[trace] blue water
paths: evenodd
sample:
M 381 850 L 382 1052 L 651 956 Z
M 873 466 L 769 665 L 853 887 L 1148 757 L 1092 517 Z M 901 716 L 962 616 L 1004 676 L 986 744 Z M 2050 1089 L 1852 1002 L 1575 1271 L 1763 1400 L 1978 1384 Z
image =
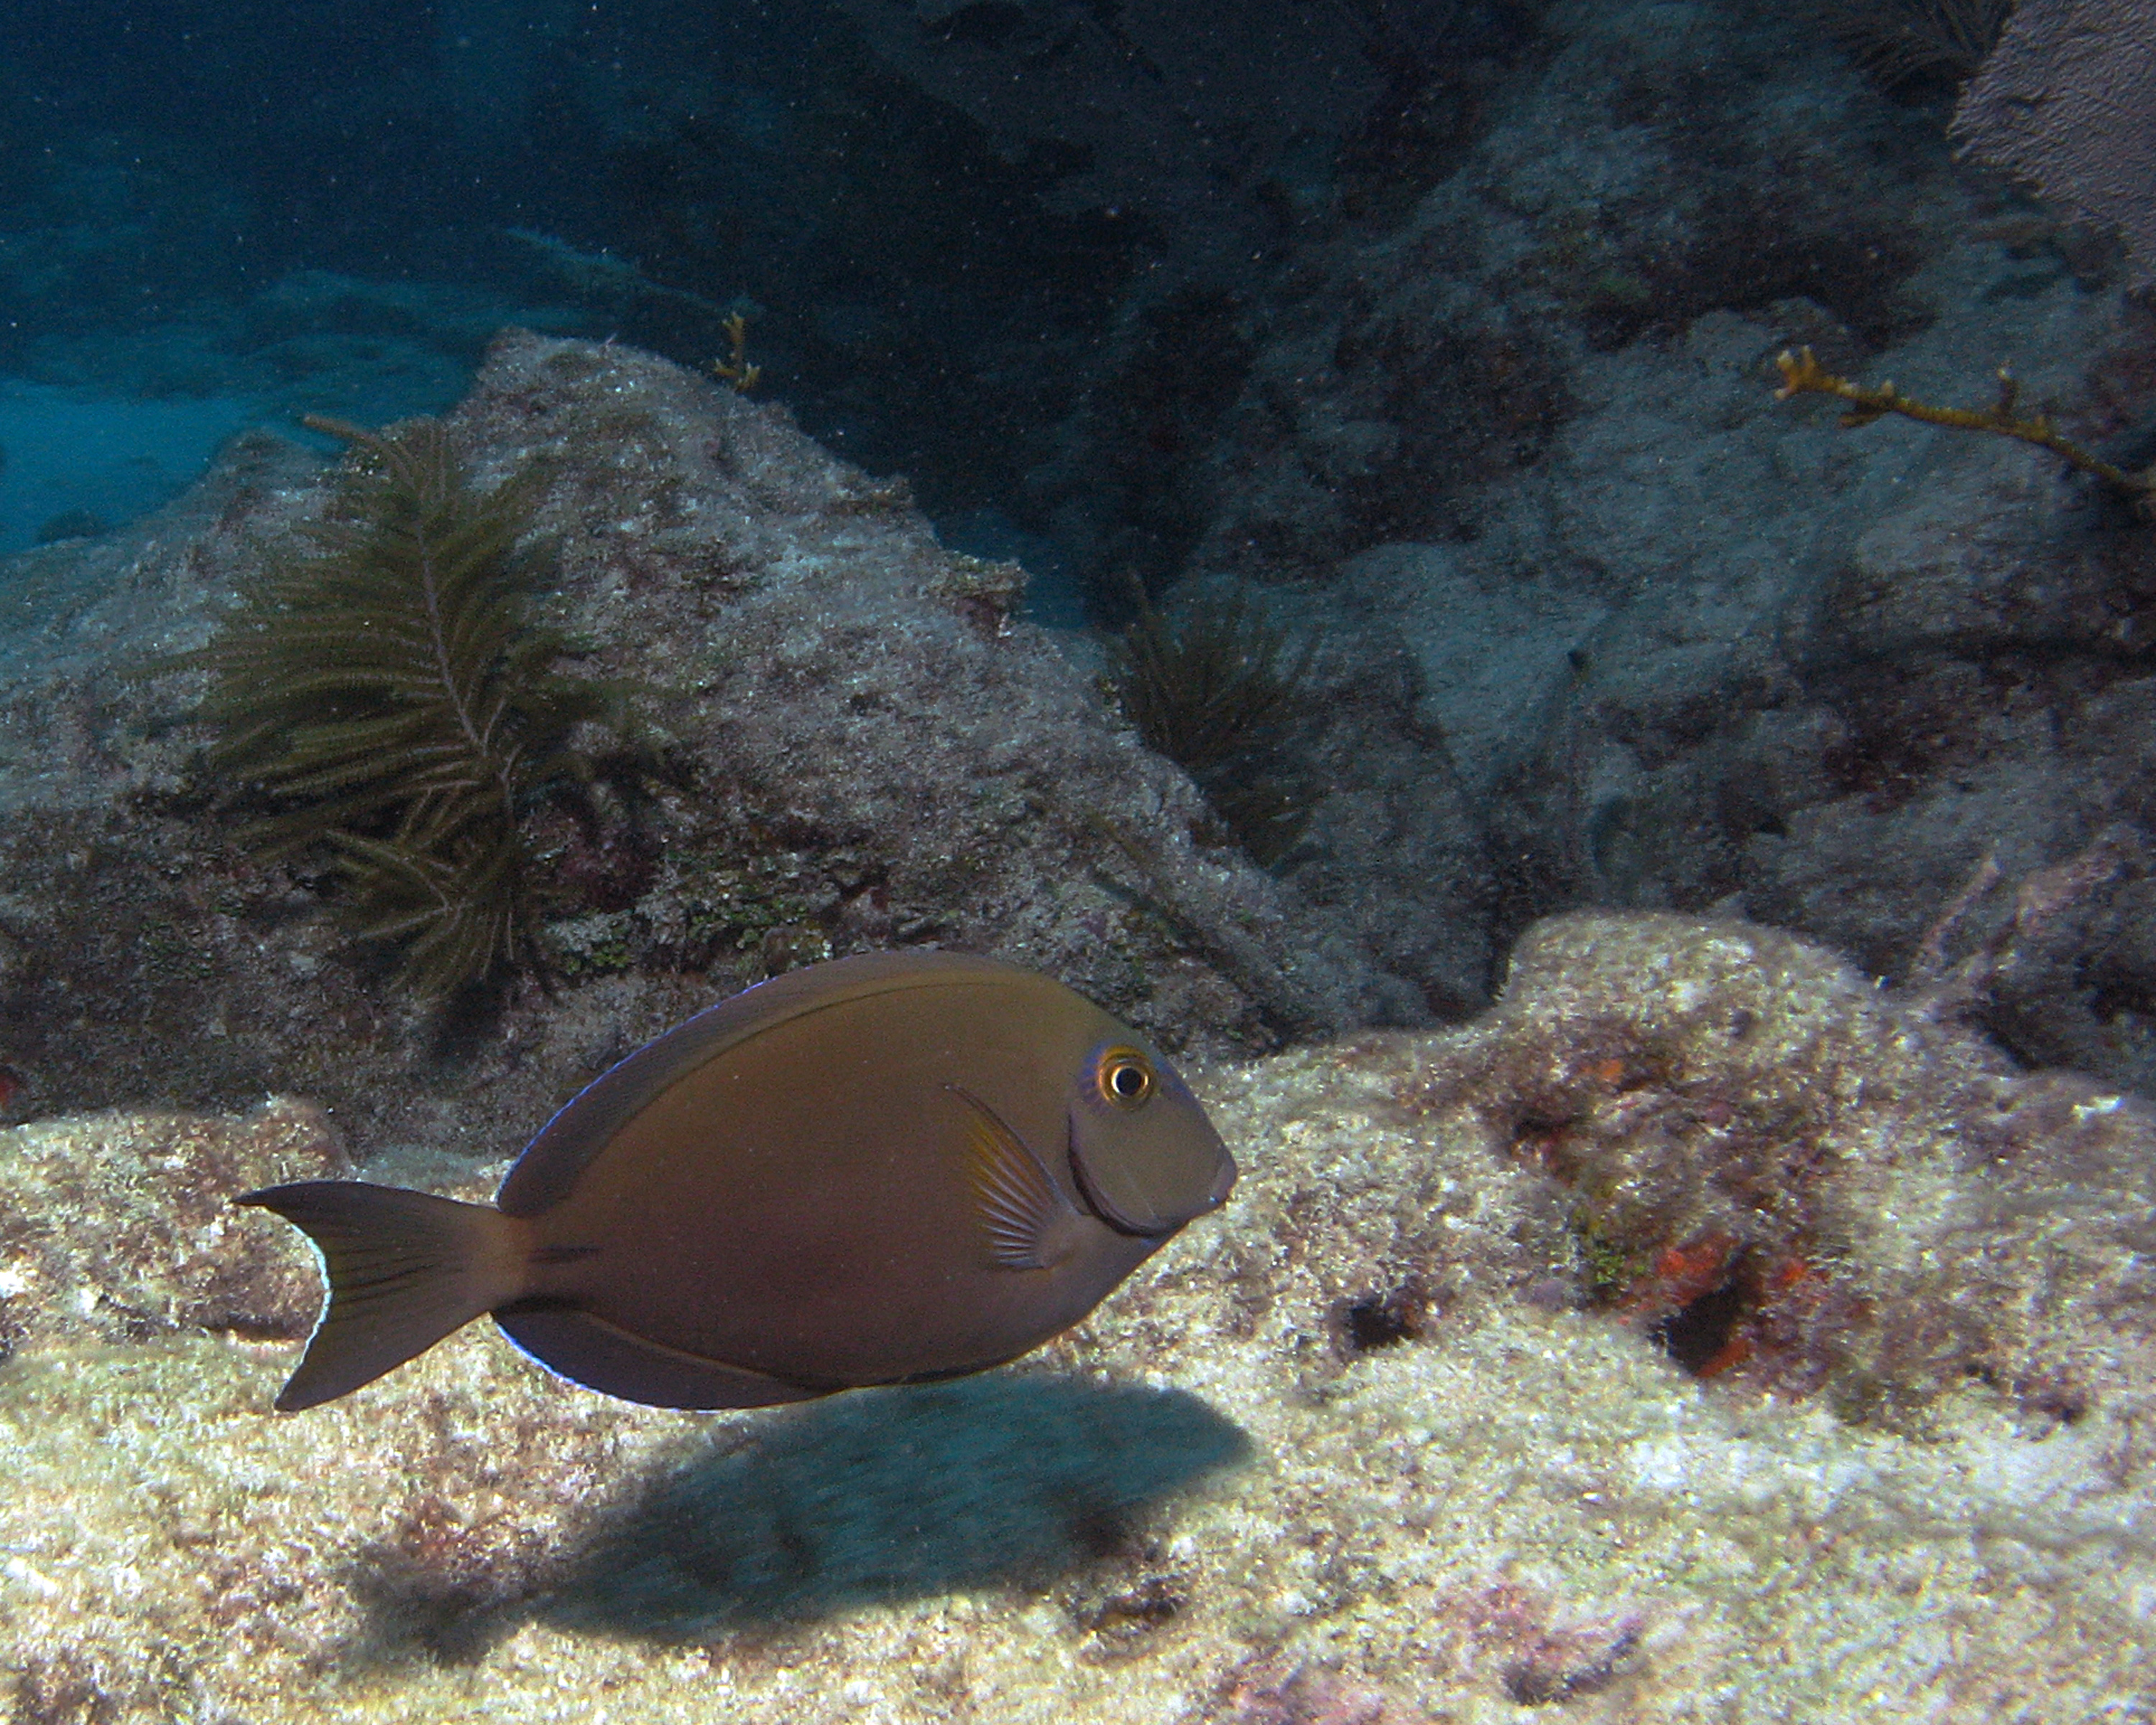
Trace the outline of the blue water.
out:
M 725 311 L 750 305 L 767 386 L 818 435 L 876 473 L 907 472 L 932 511 L 983 521 L 1005 512 L 1077 388 L 1078 355 L 1102 336 L 1132 260 L 1126 223 L 1092 209 L 1049 215 L 1033 197 L 1040 178 L 996 157 L 959 116 L 873 73 L 844 18 L 820 5 L 495 3 L 54 5 L 30 0 L 0 19 L 0 378 L 8 382 L 0 551 L 22 548 L 54 522 L 124 524 L 189 480 L 221 436 L 245 424 L 289 429 L 309 411 L 378 422 L 453 403 L 494 331 L 509 324 L 635 341 L 697 364 L 722 352 Z

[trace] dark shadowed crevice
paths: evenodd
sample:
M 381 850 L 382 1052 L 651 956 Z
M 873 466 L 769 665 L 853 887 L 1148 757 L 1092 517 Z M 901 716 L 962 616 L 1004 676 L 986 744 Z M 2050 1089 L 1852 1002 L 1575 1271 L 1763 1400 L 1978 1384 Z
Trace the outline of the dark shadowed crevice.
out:
M 1738 1274 L 1696 1298 L 1650 1327 L 1650 1337 L 1681 1367 L 1695 1376 L 1711 1376 L 1752 1312 L 1756 1300 L 1747 1277 Z

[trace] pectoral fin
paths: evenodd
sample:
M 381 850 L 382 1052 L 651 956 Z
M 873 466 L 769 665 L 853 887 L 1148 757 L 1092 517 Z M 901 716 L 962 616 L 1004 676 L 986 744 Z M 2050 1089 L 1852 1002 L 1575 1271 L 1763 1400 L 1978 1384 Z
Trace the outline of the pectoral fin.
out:
M 1050 1269 L 1070 1258 L 1081 1244 L 1084 1220 L 1031 1149 L 980 1099 L 959 1086 L 946 1087 L 966 1105 L 967 1164 L 993 1263 L 1010 1271 Z

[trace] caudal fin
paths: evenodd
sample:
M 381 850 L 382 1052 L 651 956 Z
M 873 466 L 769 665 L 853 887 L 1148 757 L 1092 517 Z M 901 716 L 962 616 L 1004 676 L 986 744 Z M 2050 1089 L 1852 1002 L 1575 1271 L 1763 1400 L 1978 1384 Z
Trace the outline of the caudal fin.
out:
M 329 1285 L 327 1304 L 299 1367 L 275 1401 L 280 1412 L 305 1409 L 336 1398 L 372 1381 L 521 1291 L 523 1268 L 519 1225 L 491 1206 L 467 1204 L 414 1191 L 349 1181 L 311 1181 L 282 1185 L 249 1194 L 235 1202 L 269 1209 L 303 1230 L 323 1255 Z

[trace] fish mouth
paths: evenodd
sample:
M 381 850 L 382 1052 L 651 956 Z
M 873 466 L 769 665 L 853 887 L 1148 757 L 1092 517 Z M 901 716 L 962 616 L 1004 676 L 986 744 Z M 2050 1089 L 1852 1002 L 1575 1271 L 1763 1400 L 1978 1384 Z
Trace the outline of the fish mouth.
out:
M 1240 1169 L 1231 1156 L 1224 1150 L 1220 1168 L 1208 1196 L 1205 1209 L 1208 1213 L 1223 1206 L 1232 1192 L 1239 1177 Z

